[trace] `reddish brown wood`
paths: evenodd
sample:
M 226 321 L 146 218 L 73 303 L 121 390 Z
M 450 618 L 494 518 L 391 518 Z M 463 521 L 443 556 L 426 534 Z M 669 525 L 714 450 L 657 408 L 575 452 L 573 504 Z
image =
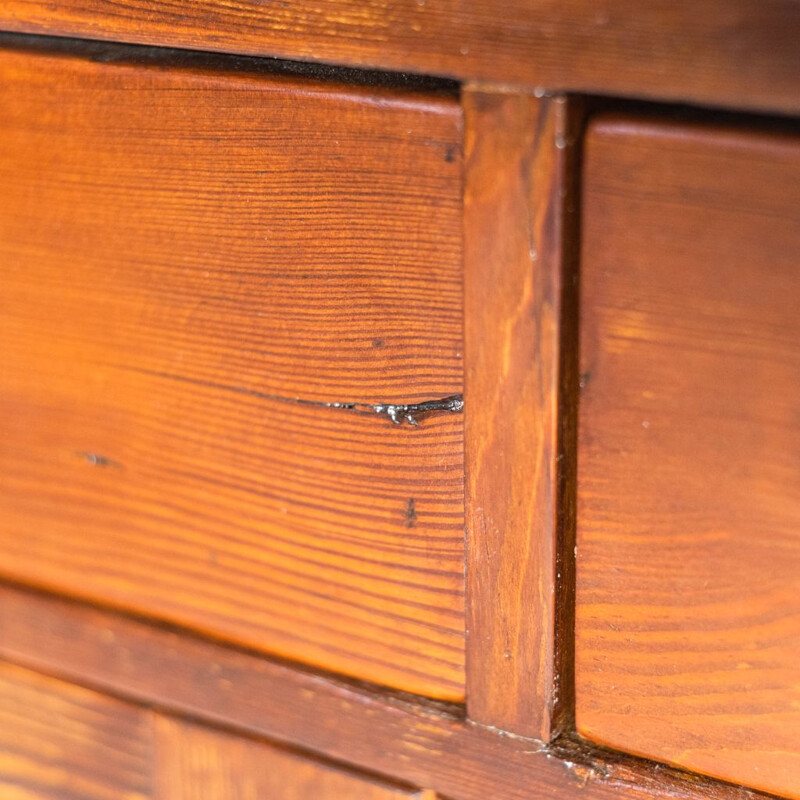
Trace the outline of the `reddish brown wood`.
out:
M 677 800 L 767 800 L 765 795 L 611 753 L 595 751 L 583 744 L 566 741 L 548 747 L 532 739 L 507 735 L 460 719 L 446 706 L 420 702 L 342 683 L 218 644 L 89 607 L 0 585 L 0 657 L 165 709 L 300 747 L 412 786 L 423 786 L 453 800 L 528 800 L 531 796 L 567 800 L 579 794 L 587 800 L 639 800 L 656 797 Z
M 556 558 L 558 481 L 561 445 L 558 408 L 561 361 L 562 272 L 569 253 L 570 215 L 576 204 L 571 191 L 571 164 L 577 124 L 565 97 L 540 100 L 527 95 L 465 91 L 465 363 L 467 511 L 468 529 L 468 605 L 467 696 L 469 717 L 481 723 L 548 741 L 559 725 L 552 719 L 557 702 L 556 621 L 560 573 Z
M 793 137 L 609 118 L 595 123 L 587 142 L 583 218 L 580 440 L 578 512 L 577 719 L 581 733 L 605 744 L 789 797 L 800 797 L 800 318 L 800 141 Z
M 322 798 L 352 798 L 356 800 L 385 800 L 416 797 L 436 800 L 430 793 L 387 783 L 367 774 L 354 774 L 336 765 L 257 741 L 159 714 L 84 688 L 0 661 L 0 795 L 6 800 L 120 800 L 228 800 L 263 797 L 278 800 L 315 800 Z
M 5 0 L 0 7 L 0 26 L 7 30 L 77 36 L 273 56 L 424 73 L 522 86 L 680 101 L 798 113 L 800 109 L 800 9 L 794 0 L 605 0 L 415 0 L 365 3 L 361 0 L 286 0 L 280 3 L 253 3 L 248 0 L 188 0 L 177 7 L 154 0 L 129 0 L 123 4 L 99 0 Z
M 171 621 L 252 647 L 402 689 L 457 701 L 464 697 L 463 418 L 447 413 L 423 419 L 418 427 L 394 424 L 384 415 L 324 406 L 331 402 L 416 402 L 459 393 L 462 385 L 460 110 L 452 98 L 328 84 L 250 73 L 184 69 L 0 50 L 0 276 L 0 418 L 6 421 L 0 441 L 0 570 L 5 576 Z
M 271 800 L 319 800 L 323 798 L 346 798 L 350 800 L 392 800 L 424 796 L 412 790 L 395 787 L 365 776 L 357 776 L 299 754 L 270 746 L 260 742 L 179 720 L 161 716 L 156 719 L 157 785 L 156 797 L 160 800 L 229 800 L 267 798 Z
M 148 800 L 153 796 L 153 731 L 149 712 L 97 693 L 0 662 L 0 796 L 6 800 Z

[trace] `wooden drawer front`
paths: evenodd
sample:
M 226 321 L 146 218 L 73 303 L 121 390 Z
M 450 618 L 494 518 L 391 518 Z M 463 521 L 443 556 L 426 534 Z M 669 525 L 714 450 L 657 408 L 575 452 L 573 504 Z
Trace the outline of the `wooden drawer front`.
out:
M 0 299 L 0 571 L 2 575 L 193 628 L 237 643 L 402 689 L 455 700 L 464 696 L 462 415 L 428 415 L 416 428 L 370 411 L 370 404 L 420 402 L 462 392 L 460 113 L 452 97 L 376 88 L 351 88 L 273 75 L 147 63 L 104 63 L 80 56 L 0 50 L 0 267 L 3 289 Z
M 614 747 L 780 794 L 800 798 L 800 261 L 800 146 L 796 140 L 761 134 L 622 120 L 596 122 L 588 136 L 584 182 L 578 514 L 577 721 L 583 735 Z
M 171 718 L 76 685 L 0 662 L 0 797 L 7 800 L 219 800 L 268 798 L 272 800 L 396 800 L 427 795 L 381 781 L 268 744 Z
M 147 800 L 153 797 L 152 757 L 153 729 L 149 712 L 100 694 L 0 662 L 0 796 L 6 800 Z
M 272 800 L 398 800 L 405 798 L 428 798 L 430 794 L 392 786 L 368 777 L 351 774 L 332 765 L 317 762 L 307 757 L 239 737 L 169 718 L 158 718 L 156 722 L 156 739 L 159 785 L 158 798 L 166 800 L 226 800 L 230 798 L 268 798 Z

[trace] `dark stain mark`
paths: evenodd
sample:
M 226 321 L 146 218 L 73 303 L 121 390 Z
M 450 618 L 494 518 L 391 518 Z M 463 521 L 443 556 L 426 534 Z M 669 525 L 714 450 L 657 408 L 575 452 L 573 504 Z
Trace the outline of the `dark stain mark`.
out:
M 417 426 L 423 416 L 438 412 L 461 413 L 464 405 L 463 396 L 459 394 L 439 399 L 412 404 L 383 404 L 371 405 L 355 403 L 351 405 L 354 410 L 367 410 L 379 415 L 384 414 L 390 418 L 394 424 L 402 424 L 405 420 L 412 426 Z
M 406 525 L 409 529 L 415 527 L 417 515 L 414 498 L 409 498 L 405 513 Z
M 386 403 L 372 404 L 354 401 L 342 402 L 330 402 L 288 397 L 263 392 L 245 387 L 225 384 L 154 370 L 118 365 L 114 365 L 116 368 L 160 378 L 222 391 L 226 391 L 255 398 L 298 405 L 347 410 L 360 414 L 386 416 L 394 423 L 399 425 L 405 422 L 412 426 L 417 426 L 421 418 L 438 413 L 462 413 L 464 408 L 463 394 L 459 394 L 417 403 L 406 404 Z
M 384 346 L 384 340 L 380 338 L 377 338 L 372 341 L 372 346 L 376 348 L 380 348 Z
M 456 152 L 456 148 L 453 146 L 448 146 L 446 149 L 444 158 L 445 162 L 449 163 L 453 163 L 455 160 Z
M 587 371 L 580 374 L 579 380 L 579 390 L 584 390 L 591 380 L 592 375 L 591 371 Z
M 101 467 L 108 467 L 121 468 L 122 464 L 98 453 L 80 451 L 76 454 L 83 458 L 91 465 Z

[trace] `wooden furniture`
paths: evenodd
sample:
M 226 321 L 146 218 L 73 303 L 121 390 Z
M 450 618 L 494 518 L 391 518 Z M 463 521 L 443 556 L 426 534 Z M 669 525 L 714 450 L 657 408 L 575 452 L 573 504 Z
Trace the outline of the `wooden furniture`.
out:
M 8 0 L 0 10 L 0 420 L 0 799 L 448 798 L 800 798 L 800 270 L 800 16 L 793 0 L 650 4 L 524 1 L 371 3 L 301 0 L 272 4 L 194 0 L 183 4 Z
M 581 390 L 578 458 L 576 703 L 578 731 L 603 743 L 784 795 L 796 795 L 800 786 L 800 537 L 800 340 L 798 252 L 800 248 L 800 152 L 794 137 L 621 118 L 594 121 L 586 139 L 581 270 Z
M 419 431 L 368 411 L 383 400 L 409 403 L 462 392 L 459 109 L 451 97 L 357 89 L 274 76 L 88 60 L 71 55 L 7 50 L 0 53 L 0 76 L 9 97 L 3 108 L 1 257 L 6 265 L 1 365 L 5 380 L 0 414 L 10 422 L 0 457 L 8 481 L 0 532 L 6 575 L 227 638 L 231 641 L 400 689 L 458 701 L 464 697 L 462 416 L 440 414 Z M 356 400 L 354 409 L 329 407 Z

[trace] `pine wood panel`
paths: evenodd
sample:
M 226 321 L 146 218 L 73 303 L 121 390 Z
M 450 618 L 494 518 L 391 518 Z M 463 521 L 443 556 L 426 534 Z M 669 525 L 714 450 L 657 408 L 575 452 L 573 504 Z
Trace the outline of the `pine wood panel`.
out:
M 5 800 L 146 800 L 152 797 L 153 730 L 148 712 L 106 696 L 7 664 L 0 664 L 0 796 Z
M 0 796 L 5 800 L 229 800 L 311 800 L 347 798 L 354 800 L 389 800 L 402 797 L 435 800 L 434 794 L 398 786 L 369 774 L 346 771 L 340 765 L 191 722 L 168 717 L 73 684 L 0 661 Z
M 610 118 L 595 125 L 588 139 L 584 187 L 578 521 L 577 646 L 577 723 L 582 734 L 605 744 L 790 797 L 800 797 L 800 316 L 800 142 L 794 137 Z
M 0 585 L 0 656 L 36 669 L 49 671 L 171 712 L 306 749 L 370 772 L 389 776 L 410 786 L 424 786 L 441 797 L 457 800 L 529 800 L 530 796 L 566 800 L 643 800 L 669 797 L 673 800 L 767 800 L 767 795 L 694 775 L 565 739 L 550 745 L 469 722 L 449 706 L 394 697 L 365 685 L 349 685 L 215 643 L 81 604 Z
M 369 777 L 350 774 L 332 765 L 318 762 L 306 756 L 187 722 L 160 716 L 156 720 L 157 764 L 157 798 L 164 800 L 258 800 L 263 797 L 272 800 L 333 800 L 340 798 L 350 800 L 394 800 L 421 796 L 418 792 L 397 788 Z
M 255 4 L 246 0 L 188 0 L 177 6 L 154 0 L 128 0 L 124 4 L 100 0 L 5 0 L 0 7 L 0 26 L 7 30 L 77 36 L 329 62 L 440 75 L 463 79 L 601 94 L 611 94 L 793 112 L 800 111 L 800 54 L 796 45 L 800 31 L 800 9 L 794 0 L 663 0 L 468 0 L 408 0 L 366 3 L 361 0 L 295 0 Z
M 571 607 L 572 596 L 562 591 L 565 567 L 557 562 L 559 476 L 574 465 L 564 459 L 563 432 L 559 430 L 559 387 L 565 375 L 561 349 L 562 273 L 573 258 L 571 218 L 576 207 L 571 167 L 579 119 L 577 104 L 564 98 L 543 99 L 511 93 L 488 93 L 478 89 L 465 91 L 465 364 L 467 512 L 468 528 L 468 603 L 467 696 L 470 719 L 547 741 L 561 726 L 553 718 L 560 700 L 570 707 L 568 666 L 556 664 L 557 603 Z
M 464 697 L 462 416 L 446 413 L 401 426 L 364 408 L 330 408 L 326 403 L 411 403 L 462 391 L 460 112 L 452 98 L 375 88 L 359 89 L 241 71 L 227 73 L 166 66 L 8 50 L 0 51 L 0 184 L 0 341 L 0 472 L 0 571 L 8 577 L 133 610 L 287 657 L 403 689 L 455 700 Z

